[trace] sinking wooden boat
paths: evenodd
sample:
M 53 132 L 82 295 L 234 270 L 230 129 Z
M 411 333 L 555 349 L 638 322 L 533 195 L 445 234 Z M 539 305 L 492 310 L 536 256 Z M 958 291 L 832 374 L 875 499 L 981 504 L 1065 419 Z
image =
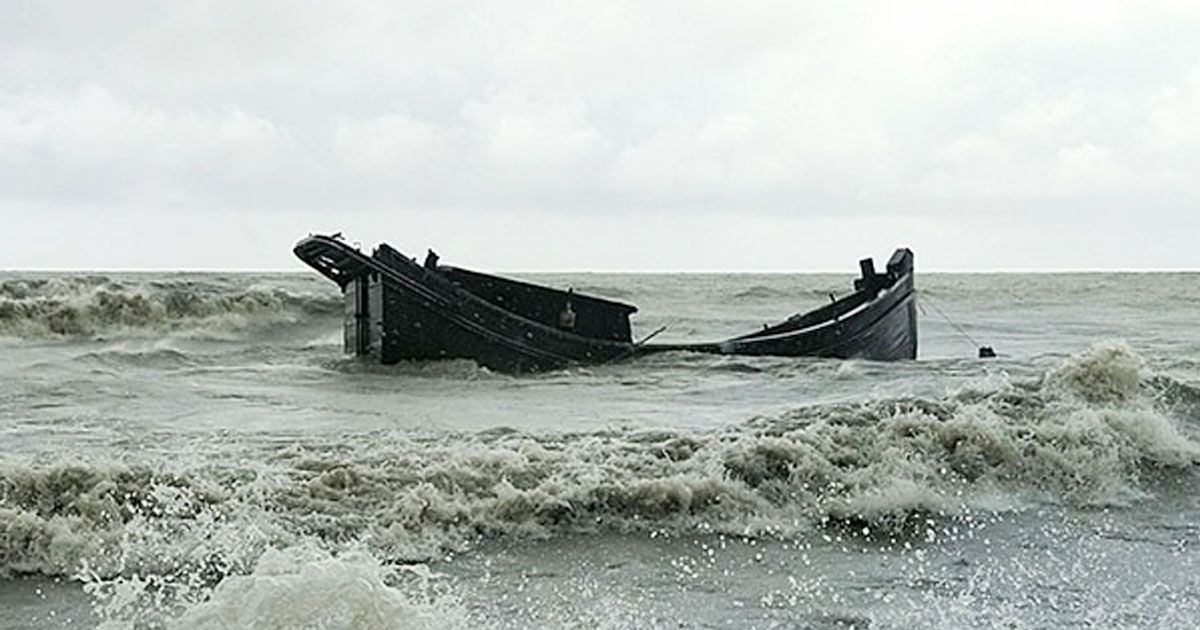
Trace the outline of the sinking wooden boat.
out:
M 909 249 L 897 249 L 880 274 L 870 258 L 860 261 L 861 277 L 855 280 L 853 292 L 815 310 L 793 316 L 777 324 L 723 341 L 695 343 L 652 343 L 632 340 L 629 316 L 638 310 L 633 305 L 444 265 L 431 250 L 422 265 L 384 243 L 368 255 L 337 236 L 312 235 L 299 241 L 293 250 L 300 259 L 339 285 L 345 297 L 344 350 L 388 364 L 404 360 L 464 358 L 495 370 L 515 372 L 555 369 L 577 364 L 601 364 L 669 350 L 724 354 L 835 357 L 886 361 L 916 358 L 917 326 L 914 290 L 914 257 Z

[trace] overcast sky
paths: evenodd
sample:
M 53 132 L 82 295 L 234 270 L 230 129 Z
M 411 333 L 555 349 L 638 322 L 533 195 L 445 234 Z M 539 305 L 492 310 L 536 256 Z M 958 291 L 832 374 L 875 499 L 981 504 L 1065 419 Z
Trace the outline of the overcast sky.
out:
M 300 268 L 289 247 L 308 232 L 341 230 L 364 245 L 386 240 L 414 255 L 433 245 L 449 263 L 493 269 L 700 270 L 853 270 L 860 256 L 884 258 L 898 245 L 910 245 L 925 269 L 1200 268 L 1200 2 L 751 2 L 523 2 L 260 2 L 0 0 L 0 268 Z

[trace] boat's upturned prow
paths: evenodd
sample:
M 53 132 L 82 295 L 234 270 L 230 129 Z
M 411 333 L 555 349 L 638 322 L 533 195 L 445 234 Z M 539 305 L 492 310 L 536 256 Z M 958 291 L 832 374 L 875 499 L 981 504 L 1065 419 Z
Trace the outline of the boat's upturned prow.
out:
M 888 361 L 917 357 L 917 323 L 914 296 L 914 258 L 910 249 L 897 249 L 882 273 L 876 272 L 871 258 L 860 261 L 861 277 L 854 282 L 854 292 L 813 311 L 792 316 L 779 324 L 725 341 L 669 344 L 634 343 L 628 317 L 638 309 L 631 305 L 443 265 L 431 251 L 423 265 L 382 243 L 370 256 L 336 237 L 316 235 L 302 239 L 294 248 L 295 255 L 341 287 L 345 301 L 345 351 L 386 363 L 408 360 L 460 358 L 471 359 L 488 368 L 509 372 L 555 369 L 575 364 L 607 363 L 656 352 L 685 351 L 726 354 L 833 357 Z

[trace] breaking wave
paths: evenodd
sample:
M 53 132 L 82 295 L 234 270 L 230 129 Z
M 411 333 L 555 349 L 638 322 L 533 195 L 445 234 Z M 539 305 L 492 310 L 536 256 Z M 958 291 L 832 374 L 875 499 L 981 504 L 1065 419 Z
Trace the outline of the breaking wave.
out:
M 352 435 L 335 444 L 303 441 L 225 464 L 194 465 L 146 459 L 123 462 L 4 462 L 0 467 L 0 561 L 5 571 L 68 575 L 84 567 L 100 575 L 171 572 L 185 565 L 214 572 L 243 571 L 267 548 L 315 538 L 331 550 L 359 542 L 391 558 L 417 560 L 485 538 L 635 530 L 690 531 L 700 526 L 738 533 L 785 534 L 830 521 L 862 521 L 897 530 L 913 515 L 955 515 L 981 507 L 984 497 L 1003 496 L 1076 505 L 1125 505 L 1147 496 L 1156 474 L 1191 471 L 1200 460 L 1200 446 L 1189 434 L 1195 429 L 1163 403 L 1140 359 L 1123 346 L 1109 346 L 1071 359 L 1034 382 L 991 382 L 936 398 L 906 398 L 804 407 L 715 432 L 617 429 L 578 434 L 543 434 L 501 429 L 473 434 L 418 435 L 389 432 Z
M 190 281 L 137 283 L 100 276 L 66 276 L 47 279 L 0 281 L 0 337 L 26 339 L 85 338 L 116 334 L 160 333 L 181 331 L 202 335 L 220 335 L 264 325 L 299 322 L 313 316 L 333 316 L 340 311 L 340 299 L 334 294 L 297 294 L 275 287 L 237 287 Z
M 87 588 L 102 603 L 98 608 L 113 628 L 161 625 L 163 617 L 173 620 L 168 627 L 198 630 L 259 627 L 274 628 L 357 628 L 362 630 L 404 628 L 413 630 L 473 627 L 461 602 L 436 581 L 437 577 L 422 566 L 389 567 L 365 552 L 349 552 L 338 557 L 304 546 L 265 552 L 247 575 L 230 575 L 210 590 L 188 592 L 185 597 L 194 601 L 146 601 L 144 580 L 93 581 Z
M 326 590 L 293 585 L 317 583 L 354 593 L 347 601 L 321 608 L 333 615 L 355 615 L 356 600 L 422 626 L 450 625 L 455 609 L 394 592 L 380 562 L 420 562 L 496 538 L 524 539 L 609 532 L 696 533 L 802 537 L 828 526 L 892 537 L 908 535 L 929 519 L 959 519 L 1047 502 L 1074 507 L 1133 505 L 1155 494 L 1157 480 L 1195 474 L 1200 455 L 1192 409 L 1181 413 L 1175 389 L 1186 386 L 1149 370 L 1142 359 L 1123 345 L 1107 345 L 1068 359 L 1034 380 L 1014 381 L 1000 375 L 944 395 L 809 406 L 713 431 L 612 429 L 572 434 L 493 430 L 478 433 L 420 434 L 384 431 L 237 450 L 223 444 L 189 462 L 138 456 L 122 461 L 0 461 L 0 572 L 76 577 L 104 598 L 111 610 L 147 610 L 145 602 L 122 604 L 122 597 L 150 597 L 167 587 L 187 604 L 188 625 L 206 627 L 218 619 L 287 618 L 303 598 Z M 288 565 L 279 554 L 302 549 L 322 555 Z

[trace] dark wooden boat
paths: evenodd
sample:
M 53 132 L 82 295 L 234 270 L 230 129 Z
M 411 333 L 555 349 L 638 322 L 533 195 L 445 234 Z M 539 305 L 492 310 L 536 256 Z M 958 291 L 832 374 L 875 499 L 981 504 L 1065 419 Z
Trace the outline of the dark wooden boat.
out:
M 432 251 L 422 265 L 383 243 L 370 256 L 335 236 L 313 235 L 298 242 L 293 251 L 302 260 L 339 285 L 345 297 L 344 350 L 388 364 L 404 360 L 466 358 L 495 370 L 514 372 L 556 369 L 575 364 L 601 364 L 664 351 L 686 351 L 725 354 L 855 358 L 884 361 L 916 358 L 917 343 L 916 310 L 914 298 L 914 256 L 908 249 L 897 249 L 882 273 L 877 273 L 870 258 L 860 261 L 861 278 L 855 280 L 853 292 L 813 311 L 792 316 L 782 322 L 745 335 L 718 342 L 690 343 L 645 343 L 632 340 L 629 316 L 638 309 L 632 305 L 440 264 Z

